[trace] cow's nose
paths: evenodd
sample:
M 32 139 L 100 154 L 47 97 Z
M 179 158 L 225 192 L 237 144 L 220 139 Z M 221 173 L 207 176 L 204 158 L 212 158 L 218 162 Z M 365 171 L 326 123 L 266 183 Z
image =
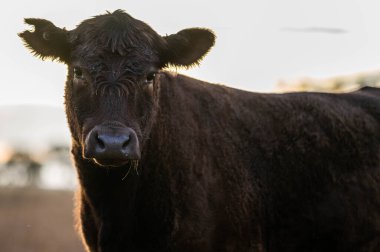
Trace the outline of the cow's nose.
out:
M 137 136 L 134 130 L 130 128 L 126 127 L 117 127 L 104 125 L 100 125 L 94 127 L 88 134 L 85 141 L 84 152 L 84 158 L 92 158 L 98 163 L 102 165 L 116 165 L 124 163 L 127 161 L 132 159 L 135 160 L 140 158 L 140 152 L 138 140 Z
M 97 136 L 95 134 L 94 137 L 96 137 L 95 141 L 95 148 L 96 152 L 101 153 L 106 153 L 110 154 L 117 153 L 123 153 L 128 154 L 127 149 L 128 149 L 128 145 L 130 141 L 130 134 L 129 132 L 125 132 L 126 134 L 115 135 L 113 134 L 109 134 L 102 132 L 103 133 L 98 133 Z

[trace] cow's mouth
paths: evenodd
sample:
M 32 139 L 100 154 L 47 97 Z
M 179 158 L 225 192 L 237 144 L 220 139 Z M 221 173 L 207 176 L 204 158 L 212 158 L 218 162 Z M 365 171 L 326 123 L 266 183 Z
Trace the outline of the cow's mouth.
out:
M 104 167 L 121 167 L 127 165 L 132 161 L 128 159 L 103 159 L 93 158 L 93 161 L 97 164 Z

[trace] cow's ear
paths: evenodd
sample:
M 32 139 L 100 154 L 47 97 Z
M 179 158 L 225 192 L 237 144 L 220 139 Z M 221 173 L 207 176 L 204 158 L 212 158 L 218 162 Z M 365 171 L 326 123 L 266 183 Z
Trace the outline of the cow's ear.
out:
M 206 55 L 210 48 L 214 45 L 215 41 L 215 37 L 214 33 L 210 30 L 201 28 L 192 28 L 179 31 L 178 33 L 174 34 L 164 37 L 166 39 L 168 51 L 165 52 L 166 56 L 166 64 L 189 67 L 200 62 L 201 59 Z
M 27 47 L 32 50 L 35 55 L 43 59 L 48 58 L 54 60 L 58 60 L 63 62 L 67 62 L 70 54 L 70 48 L 71 48 L 68 37 L 68 31 L 57 27 L 51 22 L 47 20 L 41 19 L 27 18 L 29 19 L 25 19 L 25 23 L 34 26 L 34 31 L 29 31 L 27 30 L 23 32 L 18 34 L 22 39 Z

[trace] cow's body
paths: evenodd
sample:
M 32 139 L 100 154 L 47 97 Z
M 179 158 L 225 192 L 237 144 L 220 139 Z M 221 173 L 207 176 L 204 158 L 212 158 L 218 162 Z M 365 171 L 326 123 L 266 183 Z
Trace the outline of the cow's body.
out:
M 207 30 L 191 29 L 161 38 L 142 23 L 121 12 L 117 11 L 85 21 L 75 30 L 68 32 L 56 27 L 46 20 L 26 20 L 36 27 L 36 31 L 20 34 L 26 42 L 39 56 L 57 58 L 69 65 L 69 72 L 65 96 L 68 119 L 73 139 L 72 151 L 80 181 L 78 200 L 80 231 L 88 251 L 95 252 L 164 252 L 203 252 L 352 251 L 380 251 L 380 89 L 368 88 L 345 94 L 304 93 L 274 94 L 258 94 L 207 83 L 187 77 L 164 72 L 151 73 L 152 66 L 159 71 L 165 64 L 190 65 L 196 63 L 213 43 L 213 35 Z M 137 39 L 154 44 L 157 48 L 149 52 L 133 47 L 131 55 L 127 45 Z M 121 33 L 132 25 L 139 28 L 133 33 Z M 113 29 L 110 35 L 104 35 L 104 27 Z M 104 36 L 96 43 L 96 31 Z M 189 54 L 190 48 L 196 51 Z
M 82 164 L 82 159 L 77 160 L 78 167 L 87 166 L 90 172 L 81 177 L 83 192 L 90 191 L 81 199 L 97 205 L 98 210 L 86 212 L 85 219 L 99 218 L 97 211 L 108 212 L 101 219 L 109 220 L 109 229 L 113 231 L 109 239 L 123 239 L 125 247 L 131 246 L 137 251 L 375 251 L 379 250 L 380 200 L 380 164 L 379 155 L 380 133 L 380 90 L 367 88 L 353 93 L 343 94 L 305 93 L 281 94 L 256 94 L 202 82 L 182 76 L 163 73 L 160 79 L 160 109 L 140 166 L 140 176 L 132 175 L 121 181 L 125 171 L 118 173 L 102 170 L 95 171 L 91 164 Z M 106 224 L 101 221 L 88 229 L 94 230 L 92 239 L 96 240 L 101 226 Z

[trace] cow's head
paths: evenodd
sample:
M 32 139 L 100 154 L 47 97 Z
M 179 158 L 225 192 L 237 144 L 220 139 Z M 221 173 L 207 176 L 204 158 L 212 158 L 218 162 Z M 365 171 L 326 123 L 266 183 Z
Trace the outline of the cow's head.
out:
M 149 132 L 156 109 L 159 86 L 159 70 L 169 65 L 188 67 L 199 62 L 213 45 L 215 38 L 212 32 L 206 29 L 195 28 L 183 30 L 175 34 L 161 37 L 145 23 L 135 19 L 122 11 L 118 10 L 114 12 L 102 15 L 83 21 L 76 29 L 69 31 L 57 27 L 49 21 L 40 19 L 25 19 L 26 23 L 34 26 L 34 31 L 25 31 L 19 35 L 36 56 L 57 60 L 68 65 L 68 74 L 65 91 L 66 110 L 73 140 L 73 146 L 80 149 L 83 157 L 90 159 L 101 166 L 121 166 L 132 160 L 138 160 L 141 154 L 142 146 Z

